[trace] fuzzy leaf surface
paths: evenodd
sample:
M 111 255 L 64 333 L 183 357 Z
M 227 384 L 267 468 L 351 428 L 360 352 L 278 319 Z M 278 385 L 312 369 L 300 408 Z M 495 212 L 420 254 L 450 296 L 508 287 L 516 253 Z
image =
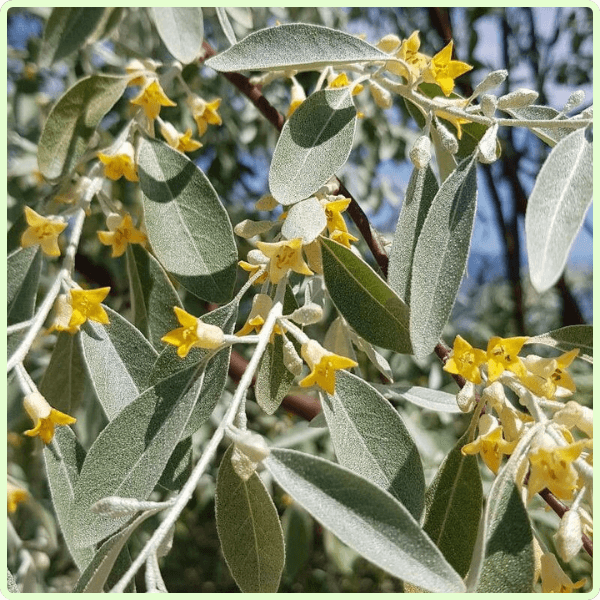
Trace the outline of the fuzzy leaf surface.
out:
M 269 185 L 271 193 L 277 201 L 284 205 L 290 205 L 309 197 L 330 179 L 348 159 L 352 146 L 356 124 L 356 109 L 352 99 L 350 87 L 336 89 L 325 89 L 314 93 L 302 103 L 283 127 L 273 155 L 269 173 Z
M 567 352 L 576 348 L 581 349 L 578 357 L 590 363 L 593 363 L 593 326 L 589 325 L 572 325 L 551 331 L 528 339 L 525 344 L 541 344 L 557 348 L 563 352 Z
M 283 533 L 277 510 L 269 493 L 257 474 L 253 473 L 247 481 L 243 481 L 235 472 L 231 462 L 233 444 L 224 454 L 218 473 L 216 489 L 215 507 L 217 528 L 222 550 L 232 575 L 243 593 L 277 593 L 285 562 L 285 553 Z
M 374 564 L 396 577 L 415 584 L 433 592 L 462 592 L 465 587 L 460 577 L 447 562 L 405 507 L 391 495 L 369 481 L 345 468 L 323 459 L 296 451 L 273 448 L 264 463 L 279 485 L 316 519 L 342 541 Z
M 7 257 L 7 324 L 10 325 L 29 320 L 34 315 L 35 304 L 42 264 L 42 253 L 38 246 L 33 246 L 28 248 L 20 249 L 13 252 Z
M 202 9 L 198 7 L 153 7 L 151 11 L 160 37 L 171 54 L 184 65 L 192 62 L 201 54 L 204 30 Z
M 160 262 L 184 287 L 197 296 L 205 300 L 219 303 L 228 301 L 231 297 L 236 277 L 237 250 L 229 217 L 210 182 L 204 174 L 190 159 L 162 142 L 151 139 L 141 139 L 139 154 L 139 175 L 143 198 L 145 222 L 150 243 Z
M 344 466 L 387 491 L 402 503 L 416 520 L 420 518 L 423 507 L 425 485 L 423 469 L 417 448 L 399 414 L 385 398 L 364 380 L 346 371 L 336 373 L 335 393 L 323 395 L 322 406 L 330 432 L 337 459 Z
M 400 353 L 412 353 L 412 348 L 409 330 L 409 314 L 408 307 L 373 269 L 351 251 L 335 241 L 322 238 L 322 258 L 325 282 L 334 304 L 340 313 L 360 336 L 369 342 L 381 347 L 390 349 Z
M 302 238 L 305 245 L 315 240 L 323 231 L 327 224 L 327 219 L 323 208 L 318 200 L 314 197 L 310 197 L 295 204 L 290 208 L 284 221 L 281 232 L 284 237 L 289 240 L 297 238 Z

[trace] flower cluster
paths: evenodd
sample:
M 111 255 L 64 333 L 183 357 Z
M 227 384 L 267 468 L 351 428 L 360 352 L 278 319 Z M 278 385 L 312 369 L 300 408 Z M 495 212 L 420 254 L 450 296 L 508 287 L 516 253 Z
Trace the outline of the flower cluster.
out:
M 517 461 L 517 484 L 522 491 L 524 502 L 530 502 L 537 493 L 547 490 L 560 500 L 571 504 L 555 537 L 557 548 L 562 559 L 568 562 L 582 547 L 581 533 L 591 534 L 591 518 L 584 505 L 589 502 L 592 484 L 593 411 L 573 400 L 563 402 L 576 391 L 576 386 L 567 369 L 580 352 L 575 348 L 551 359 L 533 355 L 519 357 L 528 337 L 503 338 L 491 337 L 485 351 L 474 347 L 457 335 L 450 357 L 443 368 L 448 372 L 464 377 L 467 381 L 457 398 L 460 408 L 467 413 L 477 407 L 474 417 L 478 419 L 478 437 L 461 448 L 464 454 L 480 454 L 487 467 L 495 473 L 499 471 L 504 454 Z M 580 582 L 556 587 L 547 581 L 561 581 L 555 570 L 558 564 L 546 558 L 546 566 L 542 563 L 542 584 L 545 591 L 567 591 L 580 586 Z M 506 394 L 506 388 L 516 395 L 523 410 L 515 407 Z M 524 443 L 518 443 L 528 435 Z

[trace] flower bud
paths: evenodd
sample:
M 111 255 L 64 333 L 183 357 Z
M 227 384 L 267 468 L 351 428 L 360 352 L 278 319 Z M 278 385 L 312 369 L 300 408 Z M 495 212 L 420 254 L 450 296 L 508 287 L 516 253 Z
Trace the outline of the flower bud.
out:
M 379 41 L 376 45 L 376 47 L 384 52 L 388 53 L 392 53 L 396 51 L 401 45 L 401 41 L 399 37 L 393 34 L 387 34 L 379 40 Z
M 520 108 L 529 106 L 537 99 L 539 94 L 535 91 L 524 88 L 520 88 L 506 95 L 502 96 L 498 99 L 498 108 L 502 110 L 507 109 Z
M 123 216 L 117 213 L 112 212 L 106 217 L 106 222 L 108 229 L 112 232 L 116 231 L 119 226 L 123 220 Z
M 258 434 L 249 431 L 245 431 L 235 437 L 234 442 L 234 446 L 231 458 L 231 463 L 233 468 L 236 473 L 243 481 L 247 481 L 255 472 L 259 462 L 268 456 L 270 451 L 263 438 Z
M 505 80 L 508 75 L 508 71 L 504 70 L 498 70 L 489 73 L 475 88 L 473 92 L 472 97 L 476 97 L 483 93 L 495 88 L 502 84 Z
M 498 100 L 496 96 L 489 94 L 485 94 L 480 97 L 480 104 L 483 115 L 491 119 L 494 115 L 497 107 Z
M 253 265 L 259 265 L 268 264 L 269 260 L 263 253 L 260 249 L 251 249 L 247 254 L 247 262 Z
M 410 159 L 417 169 L 421 169 L 426 167 L 429 163 L 431 159 L 431 142 L 429 136 L 421 135 L 414 143 L 409 153 Z
M 475 407 L 477 400 L 475 386 L 472 382 L 468 381 L 458 393 L 456 397 L 457 404 L 462 412 L 467 413 L 471 412 Z
M 562 112 L 567 113 L 580 105 L 584 101 L 585 97 L 585 92 L 582 90 L 575 90 L 570 96 L 564 106 Z
M 274 225 L 274 223 L 270 221 L 253 221 L 249 219 L 245 219 L 236 225 L 234 229 L 235 234 L 245 239 L 251 238 L 257 235 L 260 235 L 270 230 Z
M 458 142 L 455 136 L 436 118 L 436 128 L 440 138 L 443 148 L 451 154 L 455 154 L 458 150 Z
M 290 316 L 291 319 L 297 323 L 303 325 L 310 325 L 319 322 L 322 318 L 323 314 L 323 310 L 320 305 L 313 303 L 307 303 L 302 307 L 295 310 Z
M 498 125 L 496 122 L 492 127 L 488 128 L 478 144 L 478 158 L 481 163 L 488 164 L 495 162 L 497 158 L 497 141 Z
M 286 337 L 284 337 L 283 348 L 283 359 L 284 365 L 293 375 L 298 376 L 301 374 L 303 366 L 303 361 L 299 355 L 293 343 Z
M 577 509 L 570 509 L 563 516 L 557 533 L 553 536 L 558 554 L 564 562 L 568 562 L 577 555 L 582 546 L 582 526 L 580 517 Z
M 369 84 L 371 93 L 375 102 L 379 107 L 383 109 L 389 109 L 392 105 L 392 96 L 390 92 L 384 88 L 374 81 L 370 81 Z

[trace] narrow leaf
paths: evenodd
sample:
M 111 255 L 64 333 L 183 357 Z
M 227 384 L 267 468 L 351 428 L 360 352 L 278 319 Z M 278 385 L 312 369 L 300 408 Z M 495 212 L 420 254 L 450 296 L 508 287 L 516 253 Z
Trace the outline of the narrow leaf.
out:
M 419 519 L 423 508 L 425 483 L 423 469 L 417 448 L 399 414 L 384 397 L 362 379 L 348 372 L 341 371 L 337 374 L 334 396 L 327 394 L 322 404 L 337 458 L 342 465 L 389 492 L 403 504 L 415 519 Z
M 56 180 L 72 171 L 85 153 L 96 129 L 102 119 L 110 110 L 122 95 L 127 85 L 127 78 L 104 75 L 93 75 L 79 81 L 63 94 L 51 111 L 44 125 L 38 146 L 38 165 L 41 173 L 49 180 Z
M 362 260 L 345 247 L 331 240 L 322 238 L 322 257 L 325 282 L 333 302 L 340 313 L 360 336 L 373 344 L 402 353 L 411 353 L 412 349 L 409 331 L 409 320 L 408 307 L 384 281 Z
M 452 394 L 438 390 L 416 386 L 408 387 L 401 385 L 393 384 L 383 385 L 378 383 L 373 386 L 380 391 L 383 396 L 391 400 L 405 400 L 421 407 L 439 412 L 456 413 L 461 413 L 456 401 L 456 394 Z
M 426 217 L 432 202 L 439 188 L 437 181 L 429 164 L 425 169 L 414 169 L 410 178 L 395 231 L 392 248 L 389 256 L 388 275 L 389 286 L 410 306 L 410 287 L 415 247 Z
M 140 184 L 144 194 L 143 201 L 146 228 L 151 245 L 161 263 L 186 289 L 205 300 L 216 302 L 228 301 L 231 297 L 236 276 L 237 251 L 230 220 L 213 187 L 202 171 L 193 164 L 187 157 L 163 143 L 152 139 L 140 139 L 139 170 Z
M 460 577 L 445 560 L 440 552 L 422 530 L 406 508 L 391 495 L 367 480 L 340 466 L 320 458 L 294 451 L 273 448 L 265 464 L 279 485 L 314 517 L 342 541 L 367 559 L 394 576 L 433 592 L 461 592 L 466 589 Z
M 235 33 L 231 24 L 225 8 L 223 7 L 216 7 L 216 13 L 223 32 L 231 45 L 237 44 L 237 39 Z
M 303 510 L 293 503 L 285 511 L 282 516 L 281 522 L 284 533 L 286 554 L 285 571 L 286 577 L 294 580 L 299 573 L 309 560 L 311 552 L 313 536 L 313 522 L 311 517 Z
M 34 246 L 23 249 L 19 249 L 9 255 L 7 259 L 7 324 L 10 325 L 29 320 L 34 315 L 35 305 L 42 265 L 42 253 L 38 246 Z
M 158 354 L 150 344 L 134 326 L 117 313 L 106 307 L 105 308 L 111 322 L 105 326 L 88 320 L 81 329 L 80 335 L 83 357 L 96 394 L 108 419 L 112 420 L 122 409 L 133 401 L 148 386 L 150 372 Z
M 414 252 L 410 291 L 410 334 L 416 357 L 423 357 L 430 353 L 438 342 L 451 312 L 466 265 L 475 215 L 477 191 L 475 155 L 459 164 L 455 171 L 442 184 L 432 203 L 420 233 Z
M 569 252 L 577 233 L 581 227 L 592 198 L 593 163 L 592 144 L 587 140 L 584 130 L 577 130 L 558 142 L 547 158 L 538 175 L 527 205 L 525 220 L 525 230 L 531 279 L 533 285 L 538 292 L 546 291 L 558 280 L 565 267 Z
M 126 257 L 134 325 L 145 335 L 157 351 L 164 349 L 164 343 L 160 340 L 165 334 L 179 326 L 177 319 L 173 310 L 175 306 L 182 307 L 179 297 L 168 277 L 158 261 L 145 249 L 139 245 L 128 245 Z
M 47 67 L 83 47 L 88 37 L 92 35 L 102 20 L 106 8 L 100 7 L 77 8 L 73 7 L 62 7 L 60 8 L 53 8 L 44 31 L 44 35 L 40 51 L 40 66 Z
M 330 179 L 347 160 L 351 150 L 356 123 L 356 109 L 353 103 L 350 87 L 336 89 L 327 89 L 316 92 L 304 101 L 284 125 L 272 158 L 269 174 L 269 185 L 271 193 L 277 201 L 284 205 L 292 204 L 308 197 L 315 192 Z
M 181 440 L 175 448 L 165 467 L 158 484 L 167 489 L 173 491 L 179 491 L 183 486 L 191 474 L 192 466 L 193 454 L 191 436 Z
M 578 357 L 590 363 L 593 363 L 593 326 L 589 325 L 575 325 L 568 326 L 529 338 L 525 344 L 541 344 L 557 348 L 565 352 L 578 348 L 581 349 Z
M 74 491 L 85 456 L 85 452 L 70 427 L 60 427 L 55 430 L 55 435 L 51 444 L 44 447 L 44 457 L 48 483 L 50 490 L 55 513 L 68 549 L 78 568 L 83 571 L 94 555 L 94 549 L 90 547 L 80 547 L 75 544 L 68 525 L 70 514 L 74 500 Z
M 559 117 L 560 113 L 555 109 L 547 106 L 535 105 L 518 108 L 502 109 L 516 119 L 525 120 L 555 120 L 558 118 L 566 118 L 565 116 Z M 561 128 L 552 127 L 548 128 L 529 127 L 530 131 L 547 144 L 553 147 L 562 139 L 572 133 L 573 129 L 569 127 Z
M 188 420 L 203 381 L 203 376 L 195 365 L 188 369 L 179 372 L 149 388 L 128 405 L 108 424 L 95 441 L 88 453 L 75 488 L 75 499 L 68 528 L 79 546 L 87 546 L 97 542 L 116 531 L 128 519 L 124 518 L 113 518 L 91 512 L 90 507 L 99 499 L 113 495 L 146 500 L 160 478 Z
M 204 30 L 202 9 L 198 7 L 155 7 L 151 9 L 158 32 L 161 39 L 171 54 L 178 60 L 184 64 L 188 64 L 192 62 L 201 54 Z
M 284 24 L 254 32 L 233 46 L 216 56 L 209 59 L 206 64 L 217 71 L 274 70 L 293 68 L 299 70 L 319 70 L 322 66 L 387 60 L 388 56 L 373 46 L 352 35 L 321 26 L 296 23 Z
M 83 360 L 80 346 L 79 337 L 63 331 L 58 333 L 57 340 L 48 366 L 45 371 L 40 387 L 40 392 L 46 399 L 52 407 L 64 413 L 71 414 L 74 409 L 78 407 L 83 395 L 87 378 L 87 374 Z
M 243 593 L 272 593 L 277 592 L 285 562 L 285 553 L 283 533 L 276 508 L 267 490 L 257 474 L 253 473 L 247 481 L 243 481 L 234 471 L 231 461 L 233 445 L 224 454 L 218 473 L 215 500 L 216 523 L 222 550 L 230 570 L 237 584 Z
M 463 436 L 449 453 L 440 467 L 425 496 L 426 511 L 423 528 L 456 571 L 463 577 L 468 573 L 482 511 L 483 491 L 477 458 L 472 455 L 463 456 L 460 449 L 467 443 L 466 436 Z

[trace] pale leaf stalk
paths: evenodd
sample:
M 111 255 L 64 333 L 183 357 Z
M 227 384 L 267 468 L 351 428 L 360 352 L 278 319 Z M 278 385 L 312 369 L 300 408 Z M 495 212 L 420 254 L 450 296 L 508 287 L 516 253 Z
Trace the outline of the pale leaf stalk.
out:
M 6 331 L 7 335 L 20 331 L 29 327 L 31 323 L 31 319 L 29 319 L 29 320 L 14 324 L 15 325 L 8 326 Z
M 29 330 L 20 344 L 9 360 L 7 366 L 7 372 L 9 372 L 18 364 L 24 360 L 33 342 L 37 336 L 53 306 L 56 298 L 60 291 L 63 280 L 70 277 L 74 264 L 75 256 L 85 218 L 85 213 L 83 209 L 79 209 L 74 220 L 70 241 L 65 254 L 63 265 L 56 278 L 39 307 L 31 322 Z
M 37 387 L 27 372 L 22 363 L 18 363 L 15 367 L 15 374 L 22 392 L 24 395 L 28 395 L 34 393 L 38 391 Z
M 235 392 L 227 411 L 185 484 L 182 488 L 174 504 L 160 525 L 132 563 L 128 570 L 110 591 L 112 593 L 122 593 L 135 574 L 151 554 L 156 550 L 175 522 L 193 494 L 198 482 L 213 458 L 220 442 L 238 414 L 239 408 L 243 402 L 261 358 L 269 343 L 271 334 L 278 317 L 282 314 L 283 306 L 283 297 L 285 293 L 287 277 L 278 283 L 273 305 L 259 335 L 259 341 Z

